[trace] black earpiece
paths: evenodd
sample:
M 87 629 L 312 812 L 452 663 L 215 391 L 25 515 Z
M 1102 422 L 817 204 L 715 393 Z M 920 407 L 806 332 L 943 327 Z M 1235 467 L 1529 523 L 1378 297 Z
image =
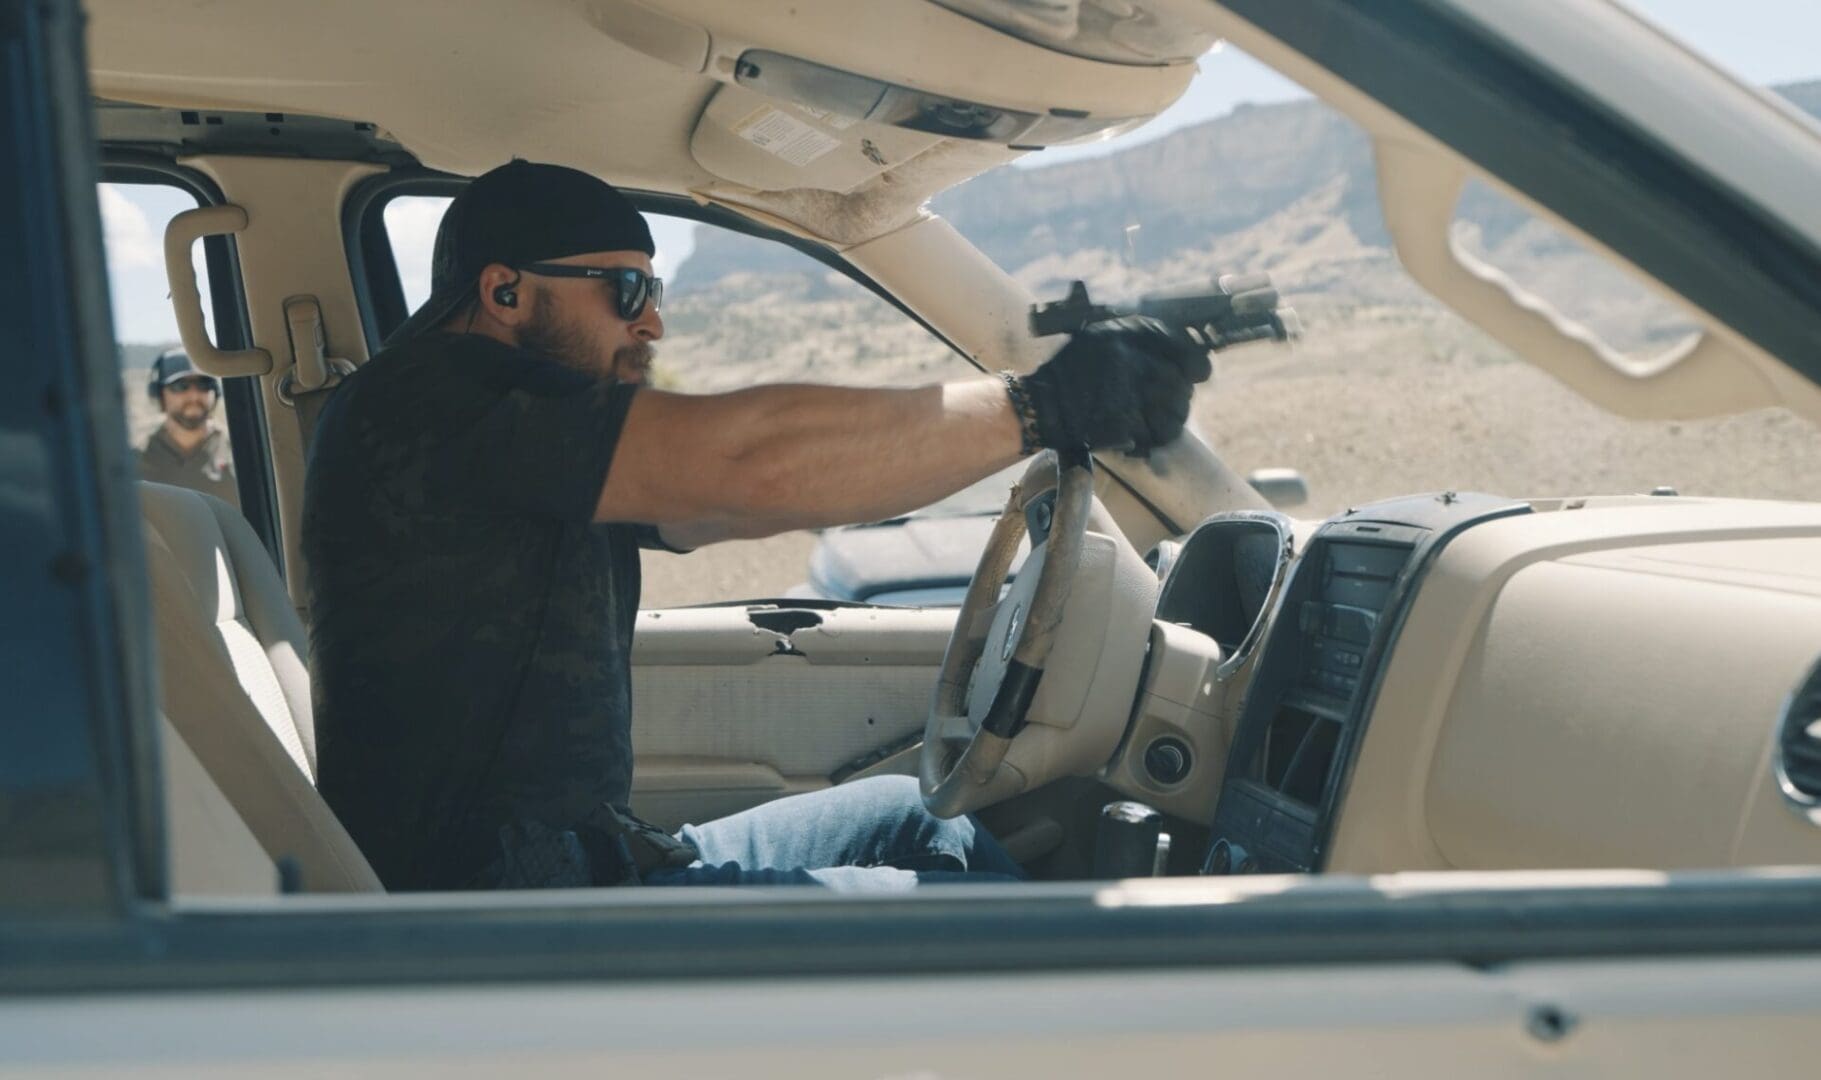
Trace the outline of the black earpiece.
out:
M 516 309 L 517 301 L 516 287 L 523 275 L 515 274 L 514 281 L 497 286 L 493 292 L 493 298 L 496 303 L 503 307 Z

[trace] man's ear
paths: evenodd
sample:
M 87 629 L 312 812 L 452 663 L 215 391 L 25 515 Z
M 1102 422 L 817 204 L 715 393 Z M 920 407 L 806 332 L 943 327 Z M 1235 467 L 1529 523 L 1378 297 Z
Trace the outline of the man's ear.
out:
M 477 283 L 478 301 L 481 311 L 498 322 L 510 327 L 517 327 L 525 320 L 529 305 L 521 289 L 522 276 L 519 271 L 500 263 L 492 263 L 483 269 Z

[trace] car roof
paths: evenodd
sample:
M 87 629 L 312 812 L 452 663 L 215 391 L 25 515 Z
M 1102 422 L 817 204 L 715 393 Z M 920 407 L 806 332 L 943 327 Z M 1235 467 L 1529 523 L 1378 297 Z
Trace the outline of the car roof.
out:
M 737 195 L 786 188 L 827 193 L 798 217 L 824 238 L 856 243 L 906 220 L 932 194 L 1021 154 L 1003 144 L 894 128 L 847 135 L 839 123 L 822 126 L 832 148 L 813 141 L 783 154 L 767 152 L 742 126 L 769 120 L 767 99 L 732 78 L 738 58 L 770 52 L 951 98 L 1047 116 L 1054 111 L 1125 125 L 1162 111 L 1182 94 L 1195 72 L 1194 62 L 1141 66 L 1099 63 L 1029 44 L 925 0 L 874 0 L 859 19 L 852 5 L 759 0 L 731 4 L 683 0 L 517 0 L 510 4 L 450 4 L 440 0 L 298 3 L 287 0 L 245 0 L 202 8 L 169 0 L 94 0 L 90 39 L 92 86 L 102 99 L 188 109 L 326 117 L 366 124 L 430 168 L 471 176 L 513 157 L 569 164 L 623 185 L 656 192 Z

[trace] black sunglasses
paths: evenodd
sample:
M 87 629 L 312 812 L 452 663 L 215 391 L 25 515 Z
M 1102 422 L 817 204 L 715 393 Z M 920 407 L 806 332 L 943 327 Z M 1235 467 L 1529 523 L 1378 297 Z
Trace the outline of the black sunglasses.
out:
M 607 268 L 551 263 L 531 263 L 515 268 L 521 271 L 543 276 L 566 278 L 585 278 L 611 281 L 615 285 L 617 300 L 617 315 L 623 320 L 630 322 L 642 316 L 648 300 L 653 310 L 660 310 L 663 290 L 663 280 L 635 268 Z

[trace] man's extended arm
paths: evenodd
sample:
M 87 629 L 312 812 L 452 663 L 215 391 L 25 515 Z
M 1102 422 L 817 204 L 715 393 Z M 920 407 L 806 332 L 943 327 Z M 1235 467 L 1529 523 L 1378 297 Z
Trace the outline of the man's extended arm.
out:
M 596 511 L 597 521 L 639 521 L 658 524 L 667 543 L 681 547 L 889 517 L 924 506 L 1018 460 L 1021 442 L 1019 422 L 1000 380 L 987 378 L 909 389 L 859 389 L 806 385 L 778 385 L 698 397 L 642 389 L 630 407 Z
M 1024 444 L 1022 421 L 1002 381 L 985 378 L 905 390 L 858 389 L 797 385 L 767 386 L 720 395 L 690 396 L 642 390 L 630 405 L 595 512 L 596 520 L 656 524 L 668 544 L 686 548 L 733 537 L 758 537 L 795 529 L 880 519 L 915 510 L 1015 462 Z M 1212 373 L 1205 348 L 1149 319 L 1126 319 L 1097 324 L 1077 334 L 1022 383 L 1038 445 L 1046 447 L 1128 448 L 1141 453 L 1177 438 L 1188 416 L 1193 386 Z

